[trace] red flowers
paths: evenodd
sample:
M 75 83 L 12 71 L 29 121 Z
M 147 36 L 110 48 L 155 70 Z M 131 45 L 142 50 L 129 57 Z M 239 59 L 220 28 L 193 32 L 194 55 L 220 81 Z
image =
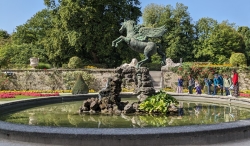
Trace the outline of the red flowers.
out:
M 3 98 L 15 98 L 15 94 L 9 93 L 0 93 L 0 99 Z
M 0 93 L 0 98 L 15 98 L 15 96 L 19 95 L 32 96 L 36 97 L 51 96 L 59 96 L 59 93 L 44 93 L 30 92 L 19 91 L 15 92 L 8 92 Z
M 240 96 L 245 97 L 250 97 L 250 94 L 248 93 L 240 93 L 239 97 Z

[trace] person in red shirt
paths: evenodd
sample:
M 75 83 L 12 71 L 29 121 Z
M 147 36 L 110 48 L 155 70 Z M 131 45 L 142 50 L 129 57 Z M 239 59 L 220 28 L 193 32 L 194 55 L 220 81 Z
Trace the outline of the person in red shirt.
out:
M 233 96 L 236 97 L 238 96 L 239 90 L 238 76 L 238 74 L 235 69 L 231 72 L 233 73 L 232 84 L 234 85 L 233 90 L 234 91 Z

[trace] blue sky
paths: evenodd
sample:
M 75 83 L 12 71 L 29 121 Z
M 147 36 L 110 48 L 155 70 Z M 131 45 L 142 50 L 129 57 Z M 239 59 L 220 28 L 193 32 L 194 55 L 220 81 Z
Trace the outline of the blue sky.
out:
M 188 6 L 188 10 L 190 13 L 190 15 L 193 19 L 193 21 L 197 21 L 203 17 L 209 17 L 214 19 L 220 22 L 227 19 L 231 23 L 236 23 L 237 26 L 246 26 L 250 27 L 250 0 L 140 0 L 142 9 L 148 4 L 153 3 L 164 5 L 171 4 L 174 8 L 177 2 L 182 3 L 186 6 Z M 0 29 L 7 30 L 9 34 L 15 31 L 16 26 L 23 24 L 37 12 L 41 10 L 45 7 L 42 0 L 0 0 Z

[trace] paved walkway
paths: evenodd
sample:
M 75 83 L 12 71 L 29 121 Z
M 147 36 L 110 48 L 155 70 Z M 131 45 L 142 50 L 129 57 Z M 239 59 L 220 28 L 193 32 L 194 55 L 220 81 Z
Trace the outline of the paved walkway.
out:
M 32 143 L 24 142 L 16 141 L 12 141 L 4 139 L 1 139 L 0 137 L 0 146 L 60 146 L 58 145 L 52 145 L 46 144 Z M 250 144 L 250 139 L 246 139 L 246 140 L 237 141 L 233 142 L 224 143 L 211 145 L 209 146 L 249 146 Z
M 18 141 L 13 141 L 0 138 L 0 146 L 60 146 L 58 145 L 50 145 L 35 143 L 22 142 Z

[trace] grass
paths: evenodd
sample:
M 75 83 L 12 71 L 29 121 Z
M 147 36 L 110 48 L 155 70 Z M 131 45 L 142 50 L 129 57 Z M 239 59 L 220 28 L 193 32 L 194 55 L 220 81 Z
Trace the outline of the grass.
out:
M 0 99 L 0 103 L 2 101 L 8 101 L 21 100 L 25 99 L 36 98 L 33 96 L 29 96 L 17 95 L 16 98 L 8 98 Z

